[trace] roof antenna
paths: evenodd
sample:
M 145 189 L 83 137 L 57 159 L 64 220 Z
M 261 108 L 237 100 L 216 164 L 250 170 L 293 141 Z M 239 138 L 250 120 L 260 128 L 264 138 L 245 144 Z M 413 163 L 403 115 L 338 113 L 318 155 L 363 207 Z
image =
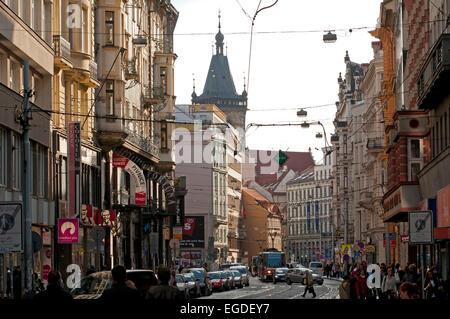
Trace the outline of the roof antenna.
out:
M 226 42 L 225 46 L 226 48 L 226 54 L 225 54 L 227 57 L 227 51 L 228 47 Z

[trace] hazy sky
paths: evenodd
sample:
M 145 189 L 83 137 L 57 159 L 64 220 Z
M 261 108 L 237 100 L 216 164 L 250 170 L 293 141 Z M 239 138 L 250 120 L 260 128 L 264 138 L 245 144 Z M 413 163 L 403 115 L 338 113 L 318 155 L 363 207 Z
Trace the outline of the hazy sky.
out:
M 247 123 L 288 123 L 320 120 L 325 126 L 328 139 L 334 131 L 332 122 L 335 115 L 338 89 L 337 80 L 339 72 L 345 73 L 344 55 L 347 49 L 352 62 L 367 63 L 373 59 L 372 41 L 377 41 L 367 32 L 376 27 L 381 0 L 279 0 L 275 6 L 259 13 L 255 21 L 252 51 L 248 101 Z M 180 13 L 174 35 L 174 49 L 178 57 L 175 67 L 175 94 L 177 98 L 177 104 L 191 104 L 192 74 L 195 74 L 196 91 L 199 96 L 202 92 L 212 54 L 212 48 L 218 28 L 218 11 L 221 10 L 221 23 L 227 49 L 227 54 L 236 89 L 239 94 L 243 91 L 244 77 L 248 73 L 251 20 L 244 13 L 239 3 L 252 18 L 260 0 L 172 0 L 173 4 Z M 324 140 L 315 138 L 315 134 L 323 129 L 319 126 L 312 126 L 308 129 L 297 127 L 274 127 L 250 128 L 247 132 L 247 146 L 251 149 L 279 149 L 293 151 L 306 151 L 311 147 L 316 160 L 321 160 L 321 153 L 314 149 L 324 147 Z M 336 42 L 331 44 L 324 43 L 322 39 L 324 32 L 299 32 L 297 31 L 344 30 L 335 32 L 338 38 Z M 321 105 L 332 104 L 332 105 L 308 110 L 308 118 L 297 118 L 296 108 Z M 276 0 L 261 0 L 261 7 L 271 5 Z M 368 29 L 354 30 L 359 27 L 369 27 Z

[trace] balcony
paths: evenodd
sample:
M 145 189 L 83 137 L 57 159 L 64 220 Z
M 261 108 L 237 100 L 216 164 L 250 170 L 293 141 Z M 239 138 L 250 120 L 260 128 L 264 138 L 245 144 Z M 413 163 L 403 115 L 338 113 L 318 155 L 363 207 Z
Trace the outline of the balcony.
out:
M 136 80 L 138 79 L 138 75 L 136 67 L 136 59 L 131 59 L 133 60 L 126 61 L 125 75 L 125 79 L 128 80 Z
M 158 158 L 159 158 L 159 146 L 151 141 L 150 139 L 146 138 L 145 138 L 134 132 L 129 130 L 130 129 L 126 129 L 127 137 L 124 139 L 128 142 L 134 145 L 144 151 Z
M 162 103 L 166 100 L 165 95 L 164 89 L 161 87 L 144 87 L 143 95 L 143 99 L 144 103 L 152 105 L 160 104 Z
M 91 78 L 92 79 L 97 82 L 98 82 L 98 70 L 97 63 L 95 61 L 91 60 L 89 63 L 90 74 Z
M 70 69 L 73 67 L 71 59 L 71 52 L 70 43 L 60 35 L 54 35 L 53 37 L 53 41 L 55 53 L 55 66 L 61 69 Z
M 384 150 L 384 143 L 382 138 L 369 138 L 368 137 L 366 146 L 368 151 L 371 152 L 380 152 Z
M 432 109 L 437 107 L 437 106 L 443 98 L 448 95 L 448 84 L 450 80 L 450 33 L 443 33 L 434 45 L 425 63 L 419 73 L 418 88 L 418 103 L 419 109 Z

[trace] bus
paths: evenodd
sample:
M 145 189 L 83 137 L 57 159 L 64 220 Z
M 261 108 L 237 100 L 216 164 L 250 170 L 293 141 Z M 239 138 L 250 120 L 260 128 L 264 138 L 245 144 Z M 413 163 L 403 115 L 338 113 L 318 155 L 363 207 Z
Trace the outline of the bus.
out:
M 259 254 L 258 259 L 258 265 L 257 269 L 258 277 L 262 280 L 272 280 L 275 269 L 281 267 L 286 267 L 285 253 L 274 249 L 267 249 Z

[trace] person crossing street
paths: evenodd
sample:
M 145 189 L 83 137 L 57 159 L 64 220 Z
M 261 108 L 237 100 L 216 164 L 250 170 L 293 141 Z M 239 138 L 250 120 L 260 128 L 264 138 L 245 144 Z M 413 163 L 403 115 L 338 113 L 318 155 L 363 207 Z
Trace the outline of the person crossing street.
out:
M 303 294 L 302 297 L 305 297 L 306 293 L 309 292 L 313 294 L 313 298 L 317 297 L 316 296 L 313 285 L 314 285 L 313 278 L 312 274 L 307 270 L 305 272 L 304 284 L 305 282 L 305 289 Z

